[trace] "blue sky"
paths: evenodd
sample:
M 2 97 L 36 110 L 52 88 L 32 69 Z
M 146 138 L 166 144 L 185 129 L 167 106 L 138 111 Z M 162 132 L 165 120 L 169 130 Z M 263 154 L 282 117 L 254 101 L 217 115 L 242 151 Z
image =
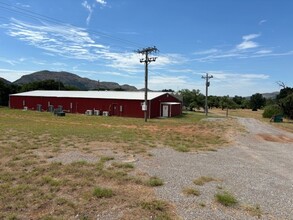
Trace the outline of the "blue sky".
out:
M 247 96 L 258 92 L 262 93 L 276 91 L 280 89 L 276 82 L 281 80 L 288 86 L 293 87 L 293 30 L 292 26 L 293 16 L 293 1 L 289 0 L 170 0 L 54 0 L 0 0 L 0 76 L 8 80 L 13 81 L 26 74 L 41 70 L 68 71 L 87 78 L 103 81 L 113 81 L 122 84 L 129 84 L 140 88 L 144 88 L 144 65 L 139 62 L 141 55 L 133 51 L 154 45 L 159 49 L 159 53 L 153 55 L 158 59 L 149 65 L 149 88 L 154 90 L 167 89 L 172 89 L 176 91 L 182 89 L 199 89 L 204 92 L 204 80 L 200 77 L 207 72 L 213 75 L 208 93 L 215 95 L 236 95 Z

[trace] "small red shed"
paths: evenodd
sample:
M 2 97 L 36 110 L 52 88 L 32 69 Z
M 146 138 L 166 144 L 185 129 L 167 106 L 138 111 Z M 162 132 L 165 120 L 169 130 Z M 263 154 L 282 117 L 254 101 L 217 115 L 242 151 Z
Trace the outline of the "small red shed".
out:
M 62 105 L 63 110 L 69 113 L 80 113 L 93 112 L 99 114 L 113 115 L 127 117 L 145 117 L 142 108 L 144 101 L 144 91 L 62 91 L 53 91 L 35 90 L 37 91 L 32 91 L 14 94 L 11 94 L 9 102 L 10 108 L 17 109 L 26 109 L 44 111 L 49 111 Z M 149 118 L 164 117 L 171 117 L 179 115 L 182 113 L 182 102 L 171 93 L 163 92 L 148 92 L 148 108 L 147 110 Z

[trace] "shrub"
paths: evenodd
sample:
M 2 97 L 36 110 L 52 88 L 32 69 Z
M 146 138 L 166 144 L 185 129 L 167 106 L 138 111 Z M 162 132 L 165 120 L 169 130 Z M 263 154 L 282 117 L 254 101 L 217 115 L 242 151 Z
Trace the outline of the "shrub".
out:
M 165 202 L 160 200 L 152 200 L 154 201 L 146 202 L 142 202 L 141 204 L 142 208 L 147 210 L 154 211 L 163 211 L 165 210 L 167 206 Z
M 220 203 L 225 206 L 232 206 L 238 203 L 237 199 L 230 193 L 226 191 L 226 192 L 221 193 L 217 193 L 215 196 L 216 200 Z
M 93 195 L 98 198 L 109 198 L 113 196 L 114 194 L 112 190 L 107 188 L 97 187 L 96 187 L 93 192 Z
M 134 167 L 134 165 L 130 163 L 119 163 L 116 162 L 112 163 L 112 166 L 119 168 L 128 169 L 133 169 Z
M 147 181 L 147 185 L 154 187 L 158 186 L 162 186 L 164 183 L 162 182 L 164 181 L 157 177 L 152 177 Z
M 186 195 L 190 195 L 199 196 L 200 194 L 199 190 L 191 188 L 185 188 L 181 191 Z
M 269 105 L 264 108 L 263 117 L 264 118 L 270 118 L 275 115 L 278 115 L 283 114 L 282 110 L 279 106 L 275 104 L 276 105 Z
M 216 181 L 216 179 L 212 177 L 206 176 L 202 176 L 194 180 L 193 181 L 194 184 L 197 185 L 201 186 L 205 184 L 206 183 L 213 181 Z

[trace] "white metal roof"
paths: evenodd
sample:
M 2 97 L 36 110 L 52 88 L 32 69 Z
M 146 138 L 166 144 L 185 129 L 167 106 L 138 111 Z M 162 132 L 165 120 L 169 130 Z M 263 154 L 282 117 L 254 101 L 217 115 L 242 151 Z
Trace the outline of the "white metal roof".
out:
M 74 98 L 90 98 L 109 99 L 116 99 L 137 100 L 144 100 L 144 91 L 66 91 L 56 90 L 58 91 L 52 90 L 36 90 L 34 91 L 25 92 L 21 93 L 13 94 L 10 96 L 23 96 L 44 97 L 53 97 Z M 168 92 L 148 92 L 148 100 L 151 100 L 162 95 L 166 94 Z
M 161 102 L 161 104 L 174 105 L 182 104 L 179 102 Z

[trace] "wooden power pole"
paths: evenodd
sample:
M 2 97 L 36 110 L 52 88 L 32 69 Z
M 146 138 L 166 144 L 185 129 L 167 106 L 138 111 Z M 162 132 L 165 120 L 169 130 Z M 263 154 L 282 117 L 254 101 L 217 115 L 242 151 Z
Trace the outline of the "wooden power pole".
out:
M 208 116 L 208 88 L 210 85 L 209 79 L 213 78 L 213 76 L 208 74 L 207 72 L 205 76 L 202 76 L 202 78 L 206 80 L 206 88 L 205 103 L 205 115 Z
M 142 109 L 144 112 L 144 118 L 145 122 L 147 122 L 148 114 L 148 104 L 147 100 L 148 86 L 148 64 L 152 62 L 156 61 L 156 57 L 149 57 L 149 54 L 158 51 L 158 49 L 154 46 L 155 47 L 150 47 L 144 48 L 140 50 L 137 50 L 137 52 L 143 55 L 145 55 L 145 58 L 140 59 L 140 62 L 145 64 L 145 89 L 144 87 L 145 93 L 144 102 L 142 108 Z

